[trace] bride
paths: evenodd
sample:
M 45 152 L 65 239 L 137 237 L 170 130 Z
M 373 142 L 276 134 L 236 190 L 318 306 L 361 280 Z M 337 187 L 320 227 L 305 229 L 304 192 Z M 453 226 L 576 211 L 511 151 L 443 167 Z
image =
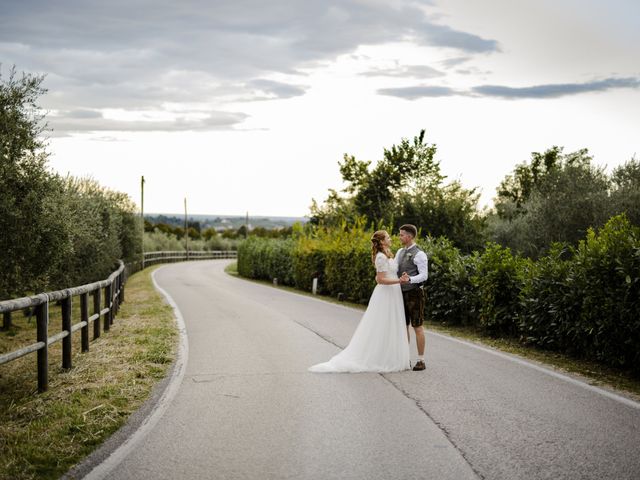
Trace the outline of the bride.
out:
M 370 298 L 368 306 L 347 347 L 328 361 L 309 367 L 310 372 L 391 372 L 410 369 L 410 357 L 402 296 L 400 284 L 410 281 L 406 273 L 399 279 L 397 273 L 397 263 L 390 250 L 391 240 L 387 231 L 381 230 L 374 233 L 371 239 L 372 245 L 372 260 L 377 272 L 376 277 L 377 284 Z

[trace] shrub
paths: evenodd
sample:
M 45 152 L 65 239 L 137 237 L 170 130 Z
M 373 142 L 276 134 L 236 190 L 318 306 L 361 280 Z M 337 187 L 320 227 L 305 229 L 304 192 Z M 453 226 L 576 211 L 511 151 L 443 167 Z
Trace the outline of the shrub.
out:
M 176 236 L 170 233 L 165 233 L 156 228 L 153 232 L 145 232 L 144 237 L 144 252 L 163 251 L 184 251 L 184 241 L 179 240 Z
M 420 245 L 428 255 L 429 263 L 429 275 L 426 288 L 426 300 L 425 316 L 427 320 L 445 323 L 452 325 L 473 325 L 477 323 L 477 308 L 475 301 L 474 287 L 470 280 L 475 268 L 476 256 L 462 255 L 452 242 L 442 237 L 435 239 L 429 237 L 425 241 L 421 241 Z
M 302 290 L 309 291 L 312 289 L 313 278 L 318 278 L 318 293 L 326 293 L 325 278 L 324 274 L 325 268 L 325 253 L 320 242 L 314 239 L 304 238 L 300 238 L 296 244 L 292 254 L 292 264 L 294 283 L 296 287 Z
M 294 285 L 293 274 L 292 257 L 293 243 L 291 239 L 285 240 L 271 239 L 256 237 L 250 237 L 238 246 L 238 271 L 240 275 L 250 278 L 272 280 L 277 277 L 281 284 Z
M 573 255 L 573 248 L 557 243 L 552 245 L 549 254 L 535 262 L 529 262 L 524 270 L 523 285 L 521 292 L 521 303 L 522 307 L 518 326 L 521 341 L 526 344 L 531 344 L 546 349 L 571 352 L 575 350 L 575 346 L 572 341 L 576 320 L 579 316 L 581 305 L 581 297 L 574 287 L 571 280 L 573 267 L 571 261 L 565 258 Z
M 517 320 L 520 309 L 519 293 L 522 287 L 523 267 L 526 261 L 512 255 L 510 250 L 497 244 L 488 243 L 484 252 L 478 256 L 474 273 L 471 276 L 471 282 L 476 290 L 476 300 L 478 304 L 478 325 L 488 334 L 494 336 L 515 336 L 517 332 Z
M 633 369 L 636 374 L 640 373 L 640 228 L 632 225 L 623 214 L 610 219 L 598 233 L 590 229 L 585 240 L 580 242 L 574 259 L 572 276 L 569 280 L 582 299 L 580 315 L 576 320 L 576 325 L 569 340 L 586 356 L 615 366 Z
M 344 294 L 346 299 L 360 303 L 367 304 L 372 292 L 376 285 L 375 276 L 375 268 L 372 262 L 370 248 L 366 248 L 366 245 L 359 244 L 355 245 L 347 245 L 337 248 L 333 248 L 325 252 L 325 280 L 328 293 L 334 297 L 340 293 Z

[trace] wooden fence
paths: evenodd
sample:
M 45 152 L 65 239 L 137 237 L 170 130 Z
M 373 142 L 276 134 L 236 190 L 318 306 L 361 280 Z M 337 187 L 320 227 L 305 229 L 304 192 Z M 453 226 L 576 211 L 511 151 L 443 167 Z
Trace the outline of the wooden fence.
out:
M 144 267 L 159 263 L 167 263 L 183 261 L 188 261 L 210 259 L 237 259 L 237 251 L 233 250 L 223 251 L 218 251 L 168 251 L 146 252 L 144 256 Z
M 102 329 L 107 332 L 112 325 L 122 303 L 125 299 L 125 283 L 129 275 L 147 266 L 158 263 L 223 258 L 237 258 L 237 251 L 192 252 L 145 252 L 144 261 L 126 265 L 119 260 L 119 267 L 107 279 L 82 286 L 15 299 L 0 301 L 0 312 L 3 316 L 3 326 L 6 330 L 11 324 L 12 312 L 33 308 L 36 320 L 36 343 L 32 344 L 11 352 L 0 354 L 0 365 L 7 363 L 37 351 L 38 392 L 46 391 L 48 387 L 48 346 L 62 340 L 62 369 L 72 368 L 72 333 L 81 330 L 81 349 L 83 353 L 89 350 L 89 327 L 93 323 L 93 340 L 101 336 L 101 319 L 103 319 Z M 62 317 L 62 330 L 49 338 L 49 306 L 51 302 L 60 302 Z M 75 296 L 80 298 L 80 321 L 72 325 L 72 300 Z M 92 296 L 92 312 L 90 316 L 89 296 Z

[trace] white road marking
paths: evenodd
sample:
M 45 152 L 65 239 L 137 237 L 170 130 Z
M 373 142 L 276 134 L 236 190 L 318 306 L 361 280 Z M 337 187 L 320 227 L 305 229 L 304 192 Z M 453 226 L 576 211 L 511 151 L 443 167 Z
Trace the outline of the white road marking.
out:
M 630 399 L 595 386 L 589 384 L 582 381 L 540 366 L 519 358 L 488 348 L 466 341 L 431 331 L 428 334 L 444 339 L 462 344 L 467 346 L 499 357 L 533 369 L 564 381 L 581 387 L 585 389 L 599 394 L 624 404 L 633 408 L 640 409 L 640 403 Z
M 155 288 L 162 294 L 173 309 L 179 332 L 179 343 L 176 358 L 176 364 L 171 377 L 160 399 L 153 409 L 137 430 L 128 438 L 101 463 L 85 476 L 84 480 L 102 480 L 117 466 L 124 460 L 135 447 L 151 430 L 158 422 L 164 414 L 177 393 L 185 374 L 188 357 L 188 341 L 184 319 L 177 305 L 170 295 L 157 284 L 155 274 L 166 266 L 163 266 L 153 272 L 152 277 Z

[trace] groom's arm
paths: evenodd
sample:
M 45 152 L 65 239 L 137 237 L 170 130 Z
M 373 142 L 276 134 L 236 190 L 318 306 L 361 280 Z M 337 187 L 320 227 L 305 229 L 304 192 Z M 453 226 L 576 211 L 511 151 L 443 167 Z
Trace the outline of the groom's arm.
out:
M 416 254 L 413 260 L 418 269 L 418 275 L 410 277 L 410 283 L 421 283 L 425 282 L 428 278 L 428 261 L 426 253 L 421 251 Z

